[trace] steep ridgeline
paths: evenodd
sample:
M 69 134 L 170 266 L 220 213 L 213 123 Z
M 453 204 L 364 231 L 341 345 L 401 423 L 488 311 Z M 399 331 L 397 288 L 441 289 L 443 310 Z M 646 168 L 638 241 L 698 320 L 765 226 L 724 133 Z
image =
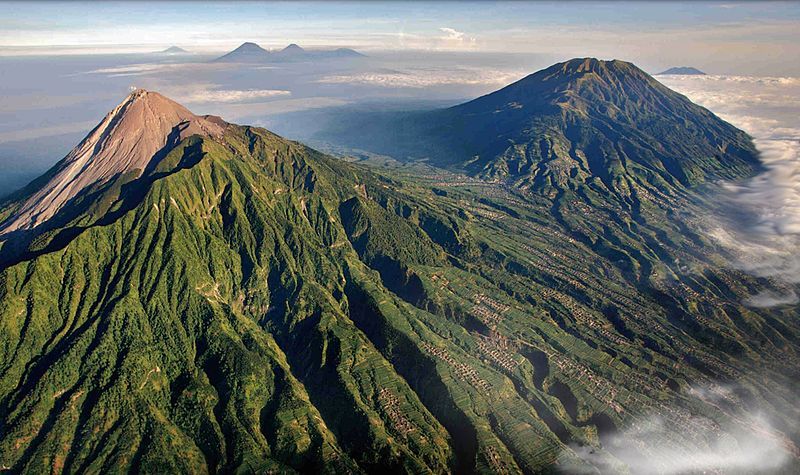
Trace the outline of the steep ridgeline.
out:
M 89 135 L 47 174 L 17 194 L 11 218 L 4 221 L 0 226 L 0 235 L 26 229 L 34 228 L 79 201 L 81 197 L 98 190 L 112 182 L 117 186 L 141 176 L 148 167 L 156 166 L 158 160 L 179 142 L 190 135 L 219 136 L 223 133 L 224 123 L 214 117 L 200 117 L 193 114 L 184 107 L 157 93 L 139 89 L 131 94 L 104 118 Z
M 94 190 L 91 201 L 108 203 L 60 220 L 57 210 L 48 221 L 4 235 L 6 245 L 26 237 L 18 264 L 0 266 L 0 463 L 17 471 L 36 473 L 134 471 L 173 473 L 292 471 L 358 472 L 379 465 L 409 472 L 445 471 L 454 461 L 450 436 L 401 376 L 350 320 L 346 294 L 359 278 L 369 280 L 342 227 L 338 206 L 358 196 L 361 172 L 263 130 L 215 122 L 212 126 L 190 114 L 159 122 L 166 99 L 154 92 L 132 93 L 78 148 L 101 143 L 72 177 Z M 30 196 L 44 195 L 66 181 L 59 178 L 77 151 L 47 174 Z M 13 211 L 5 222 L 18 223 L 37 202 L 24 196 L 6 207 Z M 168 136 L 177 132 L 192 133 L 174 145 Z M 129 141 L 134 141 L 136 155 L 127 154 Z M 377 292 L 376 301 L 391 297 Z
M 630 195 L 667 194 L 710 179 L 739 177 L 752 173 L 758 166 L 755 149 L 747 135 L 681 95 L 667 88 L 631 63 L 584 58 L 559 63 L 530 75 L 493 93 L 447 109 L 402 115 L 375 117 L 369 115 L 342 123 L 353 124 L 351 134 L 341 125 L 320 137 L 337 143 L 336 134 L 346 138 L 346 144 L 391 155 L 401 159 L 426 158 L 428 163 L 463 171 L 475 176 L 506 181 L 524 189 L 553 196 L 560 191 L 586 189 L 614 197 L 621 203 L 631 200 Z
M 711 178 L 731 178 L 752 172 L 757 163 L 755 151 L 747 135 L 661 84 L 631 63 L 590 59 L 577 59 L 555 65 L 531 75 L 496 92 L 442 112 L 440 117 L 466 169 L 481 176 L 512 179 L 537 189 L 585 185 L 621 194 L 632 194 L 638 186 L 655 187 L 696 184 Z M 452 134 L 455 129 L 463 134 Z
M 649 459 L 657 471 L 671 467 L 662 447 L 700 464 L 712 448 L 749 448 L 745 434 L 755 433 L 797 468 L 797 414 L 791 385 L 798 375 L 798 323 L 790 308 L 753 310 L 740 302 L 765 282 L 719 267 L 691 252 L 702 239 L 661 215 L 661 255 L 674 257 L 695 274 L 674 280 L 669 259 L 659 264 L 656 291 L 630 282 L 625 265 L 630 256 L 618 248 L 595 249 L 571 237 L 546 206 L 502 185 L 448 174 L 388 176 L 337 160 L 263 130 L 195 116 L 154 93 L 136 92 L 82 143 L 98 144 L 73 174 L 70 157 L 3 207 L 5 232 L 0 239 L 0 464 L 15 473 L 246 473 L 289 472 L 514 473 L 623 471 Z M 636 458 L 613 444 L 615 432 L 655 417 L 664 422 L 656 440 L 636 440 Z M 53 196 L 68 191 L 71 197 L 46 218 L 34 196 Z M 776 426 L 739 414 L 751 404 L 757 405 Z M 584 212 L 585 222 L 616 229 L 616 222 Z M 175 115 L 156 113 L 152 102 L 170 105 Z

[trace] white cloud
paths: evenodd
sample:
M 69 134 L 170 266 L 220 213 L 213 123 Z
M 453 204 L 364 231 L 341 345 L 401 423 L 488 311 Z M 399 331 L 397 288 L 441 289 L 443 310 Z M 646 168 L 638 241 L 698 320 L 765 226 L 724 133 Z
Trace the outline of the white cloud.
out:
M 788 305 L 800 302 L 800 297 L 791 289 L 784 294 L 768 291 L 761 292 L 747 299 L 745 303 L 752 307 L 763 308 L 781 305 Z
M 475 47 L 477 43 L 476 38 L 469 36 L 464 32 L 459 31 L 449 27 L 440 27 L 439 30 L 445 35 L 438 38 L 440 43 L 438 46 L 439 49 L 471 49 Z
M 440 51 L 474 51 L 479 49 L 477 38 L 450 27 L 441 27 L 437 29 L 440 34 L 426 32 L 410 33 L 402 30 L 392 35 L 397 44 L 387 46 L 394 48 L 417 50 Z
M 85 74 L 101 74 L 108 75 L 108 77 L 117 77 L 136 76 L 155 73 L 165 69 L 174 68 L 179 65 L 161 64 L 135 64 L 123 66 L 97 69 L 89 71 Z
M 464 39 L 465 33 L 456 30 L 452 28 L 442 27 L 438 29 L 446 34 L 445 39 L 449 39 L 456 40 L 460 41 Z
M 791 77 L 715 76 L 658 76 L 660 81 L 714 112 L 724 119 L 752 135 L 765 169 L 763 173 L 743 182 L 725 184 L 724 192 L 720 197 L 722 214 L 708 218 L 708 233 L 734 254 L 736 266 L 754 275 L 765 277 L 775 277 L 789 283 L 800 283 L 800 200 L 800 96 L 800 78 Z M 784 292 L 777 295 L 755 295 L 747 303 L 753 306 L 775 305 L 796 303 L 796 295 Z
M 179 96 L 180 100 L 187 103 L 232 103 L 247 102 L 270 98 L 290 96 L 291 92 L 287 90 L 275 90 L 271 89 L 261 90 L 202 90 Z
M 280 99 L 260 102 L 199 104 L 191 109 L 196 113 L 207 113 L 220 116 L 224 119 L 230 121 L 238 121 L 242 120 L 253 121 L 253 125 L 263 124 L 262 118 L 269 116 L 286 113 L 321 108 L 337 107 L 348 104 L 347 100 L 325 97 L 306 97 L 294 99 Z
M 176 83 L 171 81 L 167 83 L 162 82 L 146 86 L 148 89 L 155 90 L 184 105 L 229 104 L 257 102 L 291 97 L 291 91 L 280 89 L 227 89 L 218 84 L 201 82 L 191 83 Z
M 603 440 L 602 451 L 589 446 L 569 446 L 580 458 L 599 468 L 608 467 L 608 452 L 624 463 L 633 474 L 682 475 L 692 473 L 779 473 L 786 468 L 798 447 L 771 423 L 764 410 L 752 401 L 742 400 L 733 387 L 718 382 L 689 387 L 682 399 L 694 399 L 692 403 L 657 404 L 648 413 L 628 419 L 625 427 Z M 716 413 L 724 413 L 725 417 L 715 421 L 688 408 L 698 403 L 714 408 Z M 783 425 L 794 431 L 797 422 L 790 419 Z M 585 473 L 597 473 L 587 469 Z
M 365 84 L 393 88 L 425 88 L 446 85 L 505 85 L 518 80 L 528 73 L 524 71 L 515 71 L 473 68 L 461 68 L 459 69 L 411 69 L 404 71 L 380 71 L 351 74 L 325 76 L 317 81 L 321 83 L 344 84 Z
M 166 63 L 140 63 L 95 69 L 70 75 L 71 76 L 77 76 L 85 74 L 94 75 L 105 75 L 110 78 L 119 77 L 137 76 L 152 75 L 170 73 L 192 73 L 197 74 L 225 70 L 231 66 L 217 63 L 179 62 L 168 62 Z
M 789 455 L 765 419 L 758 416 L 749 417 L 748 423 L 753 424 L 754 430 L 740 428 L 727 433 L 717 432 L 715 423 L 698 415 L 692 418 L 692 427 L 677 428 L 663 417 L 655 415 L 632 422 L 629 428 L 611 438 L 603 447 L 627 465 L 632 473 L 674 475 L 693 473 L 761 473 L 778 471 L 788 463 Z M 603 466 L 607 460 L 590 447 L 572 447 L 580 457 L 596 466 Z
M 456 44 L 469 44 L 474 45 L 476 42 L 476 38 L 467 36 L 467 34 L 463 32 L 447 27 L 442 27 L 438 29 L 446 35 L 441 38 L 442 40 Z

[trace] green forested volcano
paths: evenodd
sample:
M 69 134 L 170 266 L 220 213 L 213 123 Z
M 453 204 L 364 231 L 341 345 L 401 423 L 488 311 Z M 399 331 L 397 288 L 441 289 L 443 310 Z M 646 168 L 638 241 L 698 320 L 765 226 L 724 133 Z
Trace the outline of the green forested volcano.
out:
M 48 222 L 0 235 L 0 463 L 16 472 L 331 472 L 521 472 L 625 470 L 636 463 L 614 451 L 613 432 L 655 415 L 666 421 L 662 444 L 701 449 L 715 447 L 719 438 L 736 450 L 736 434 L 756 432 L 796 456 L 798 435 L 788 421 L 798 416 L 790 387 L 797 375 L 798 325 L 791 308 L 754 310 L 739 303 L 753 291 L 775 285 L 729 269 L 711 244 L 691 229 L 691 221 L 656 202 L 632 217 L 607 219 L 613 211 L 600 207 L 565 216 L 567 194 L 555 200 L 517 188 L 432 169 L 393 173 L 347 164 L 260 129 L 213 121 L 187 137 L 173 134 L 186 120 L 182 112 L 170 136 L 144 169 L 128 169 L 73 196 Z M 0 217 L 11 221 L 39 186 L 51 186 L 63 164 L 3 206 Z M 774 428 L 740 416 L 740 409 L 754 404 L 777 420 Z M 663 466 L 670 464 L 645 444 L 636 449 Z
M 587 58 L 556 64 L 493 93 L 444 111 L 437 118 L 445 127 L 434 127 L 434 134 L 443 141 L 452 141 L 453 158 L 474 157 L 465 165 L 468 170 L 490 177 L 511 177 L 527 182 L 531 187 L 558 186 L 567 182 L 590 182 L 613 193 L 628 190 L 639 180 L 651 185 L 672 184 L 694 184 L 710 178 L 729 178 L 750 173 L 756 165 L 755 151 L 746 134 L 716 117 L 710 112 L 664 86 L 631 63 Z
M 617 197 L 621 203 L 641 189 L 664 192 L 714 179 L 746 176 L 758 168 L 755 150 L 747 135 L 681 95 L 667 88 L 633 64 L 619 60 L 605 61 L 589 58 L 580 58 L 553 65 L 483 97 L 447 109 L 401 114 L 366 114 L 362 117 L 349 117 L 320 136 L 328 140 L 382 153 L 401 159 L 423 159 L 432 164 L 462 171 L 485 178 L 509 181 L 516 186 L 553 195 L 564 189 L 587 189 Z

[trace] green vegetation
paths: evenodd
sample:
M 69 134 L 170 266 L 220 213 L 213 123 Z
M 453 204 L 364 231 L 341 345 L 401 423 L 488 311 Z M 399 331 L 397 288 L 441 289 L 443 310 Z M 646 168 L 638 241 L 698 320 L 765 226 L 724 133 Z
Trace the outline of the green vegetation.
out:
M 425 159 L 431 164 L 506 183 L 551 197 L 563 192 L 593 192 L 611 197 L 615 206 L 634 209 L 643 193 L 671 195 L 708 180 L 746 176 L 758 168 L 755 149 L 747 135 L 681 95 L 669 89 L 631 63 L 584 58 L 559 63 L 530 75 L 493 93 L 450 108 L 425 112 L 399 113 L 365 113 L 347 117 L 328 130 L 319 133 L 321 138 L 405 160 Z
M 737 415 L 740 408 L 753 403 L 778 422 L 768 435 L 795 452 L 798 434 L 778 416 L 798 415 L 790 388 L 797 377 L 800 327 L 791 309 L 751 309 L 740 303 L 756 289 L 775 285 L 726 267 L 721 251 L 697 232 L 692 220 L 702 209 L 679 194 L 639 192 L 635 208 L 618 208 L 601 187 L 625 188 L 623 176 L 609 160 L 607 179 L 560 187 L 555 195 L 511 181 L 489 181 L 423 166 L 385 170 L 347 164 L 257 128 L 229 126 L 223 138 L 190 137 L 171 150 L 155 169 L 123 186 L 107 186 L 91 203 L 68 210 L 69 219 L 0 247 L 0 452 L 0 464 L 22 473 L 128 472 L 241 473 L 287 472 L 530 473 L 597 469 L 579 457 L 576 447 L 590 446 L 608 469 L 625 473 L 625 464 L 603 446 L 615 429 L 645 417 L 660 415 L 674 435 L 668 442 L 680 446 L 712 447 L 711 432 L 768 431 Z M 685 177 L 716 173 L 714 168 L 682 168 Z M 653 189 L 669 176 L 642 171 Z M 479 170 L 495 177 L 499 166 L 485 164 Z M 712 399 L 691 390 L 703 387 L 720 396 Z M 740 135 L 742 158 L 752 145 Z

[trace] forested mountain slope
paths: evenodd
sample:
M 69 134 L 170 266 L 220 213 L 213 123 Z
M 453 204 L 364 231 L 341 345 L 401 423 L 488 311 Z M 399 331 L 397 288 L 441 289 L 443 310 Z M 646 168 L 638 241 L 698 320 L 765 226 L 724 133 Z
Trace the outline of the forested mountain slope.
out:
M 541 70 L 490 94 L 450 108 L 422 112 L 354 114 L 336 122 L 318 134 L 321 139 L 387 155 L 406 161 L 423 160 L 433 165 L 465 172 L 474 176 L 508 182 L 518 187 L 551 196 L 566 189 L 591 191 L 608 195 L 623 204 L 642 192 L 672 193 L 709 180 L 747 176 L 759 168 L 756 151 L 747 135 L 681 95 L 671 90 L 631 63 L 617 60 L 605 61 L 592 58 L 576 58 Z
M 780 448 L 790 467 L 797 467 L 796 411 L 791 386 L 798 376 L 798 324 L 792 308 L 750 309 L 741 303 L 752 292 L 778 284 L 730 270 L 713 245 L 691 230 L 691 213 L 678 215 L 661 200 L 648 200 L 633 224 L 602 206 L 566 215 L 567 194 L 554 199 L 531 191 L 433 169 L 391 174 L 345 163 L 261 129 L 215 121 L 215 133 L 200 131 L 165 144 L 136 175 L 122 174 L 87 190 L 39 225 L 0 235 L 0 463 L 16 472 L 320 472 L 521 472 L 627 470 L 637 463 L 615 450 L 614 433 L 655 415 L 666 421 L 658 442 L 695 458 L 723 442 L 736 450 L 739 434 L 755 434 Z M 0 218 L 13 223 L 25 201 L 52 173 L 3 206 Z M 645 442 L 635 449 L 662 468 L 671 463 Z M 777 421 L 773 427 L 741 415 L 756 406 Z

